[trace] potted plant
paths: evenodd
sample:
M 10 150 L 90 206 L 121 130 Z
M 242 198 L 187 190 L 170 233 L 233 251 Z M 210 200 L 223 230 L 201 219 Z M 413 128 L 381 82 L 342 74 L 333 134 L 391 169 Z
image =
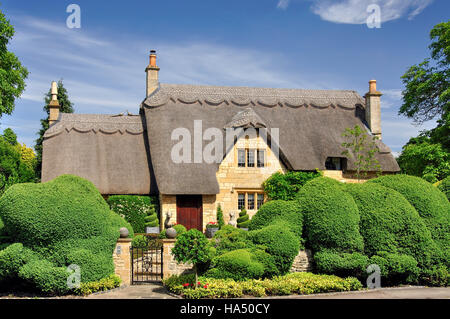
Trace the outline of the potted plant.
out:
M 250 222 L 249 216 L 247 213 L 246 209 L 242 209 L 240 213 L 239 212 L 239 217 L 237 220 L 237 227 L 243 230 L 244 230 L 248 231 L 248 227 Z
M 206 235 L 208 238 L 212 238 L 217 230 L 219 229 L 219 226 L 217 222 L 209 222 L 206 226 Z
M 155 209 L 156 208 L 152 207 L 149 212 L 149 215 L 144 218 L 145 222 L 145 232 L 148 234 L 152 234 L 161 232 L 160 231 L 159 224 L 159 220 Z

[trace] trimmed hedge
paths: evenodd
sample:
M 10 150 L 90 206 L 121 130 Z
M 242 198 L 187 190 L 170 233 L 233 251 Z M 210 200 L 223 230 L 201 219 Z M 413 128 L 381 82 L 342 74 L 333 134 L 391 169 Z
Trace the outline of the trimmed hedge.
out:
M 437 186 L 438 189 L 445 194 L 448 200 L 450 200 L 450 176 L 447 177 L 441 181 L 439 183 Z
M 134 232 L 139 233 L 145 233 L 145 217 L 148 216 L 153 207 L 157 213 L 159 210 L 159 200 L 157 196 L 147 196 L 125 195 L 113 195 L 106 199 L 111 209 L 122 217 L 128 222 L 130 223 L 133 228 Z
M 417 261 L 413 257 L 408 255 L 404 255 L 394 254 L 386 252 L 378 252 L 378 254 L 370 258 L 370 264 L 377 264 L 380 268 L 381 274 L 383 282 L 391 285 L 395 285 L 403 283 L 416 283 L 420 272 Z
M 16 278 L 22 266 L 31 261 L 39 258 L 31 252 L 33 251 L 23 247 L 22 243 L 16 243 L 8 246 L 4 249 L 0 251 L 0 282 L 4 280 L 12 279 Z
M 217 252 L 217 254 L 221 254 L 235 250 L 249 248 L 251 244 L 250 240 L 248 238 L 248 232 L 234 227 L 230 225 L 225 225 L 219 230 L 214 234 L 215 247 Z
M 259 262 L 256 256 L 248 249 L 239 249 L 225 253 L 217 257 L 212 261 L 213 267 L 205 273 L 205 276 L 220 279 L 225 279 L 230 278 L 237 281 L 255 278 L 263 278 L 265 271 L 265 267 L 263 263 Z
M 298 199 L 304 219 L 306 244 L 315 251 L 319 251 L 323 249 L 331 249 L 342 252 L 362 252 L 364 246 L 362 237 L 359 232 L 359 222 L 360 220 L 358 208 L 352 197 L 347 193 L 343 191 L 342 184 L 335 180 L 325 177 L 318 177 L 305 184 L 298 194 Z
M 431 233 L 431 236 L 444 253 L 447 261 L 447 267 L 450 263 L 450 203 L 444 194 L 431 184 L 418 177 L 405 175 L 387 175 L 371 180 L 367 183 L 376 183 L 395 190 L 403 195 L 416 210 L 425 223 Z
M 355 252 L 353 253 L 347 253 L 337 252 L 329 250 L 322 250 L 314 254 L 314 261 L 316 266 L 316 270 L 320 273 L 337 275 L 342 277 L 349 276 L 362 277 L 368 265 L 369 258 L 363 254 Z
M 360 217 L 360 232 L 364 240 L 365 253 L 369 256 L 375 255 L 380 251 L 384 251 L 395 254 L 405 254 L 414 257 L 424 269 L 432 264 L 438 264 L 443 258 L 442 253 L 432 238 L 430 232 L 417 212 L 401 194 L 394 190 L 375 183 L 365 183 L 363 184 L 346 184 L 344 188 L 354 199 L 359 209 Z
M 257 230 L 281 220 L 289 223 L 289 227 L 292 232 L 300 239 L 302 235 L 303 221 L 303 217 L 301 213 L 301 209 L 297 201 L 273 200 L 263 204 L 251 220 L 249 227 L 249 230 Z
M 20 269 L 15 269 L 19 277 L 33 284 L 44 292 L 53 293 L 66 293 L 62 281 L 65 286 L 69 273 L 65 270 L 68 265 L 75 263 L 81 267 L 81 282 L 101 280 L 114 272 L 112 256 L 119 234 L 119 229 L 124 226 L 130 230 L 130 237 L 134 236 L 132 226 L 111 210 L 108 205 L 92 183 L 84 179 L 70 175 L 63 175 L 51 181 L 40 184 L 17 184 L 10 187 L 0 199 L 0 215 L 5 225 L 5 229 L 10 236 L 11 241 L 23 244 L 24 248 L 31 250 L 39 258 L 23 265 Z M 0 267 L 4 267 L 5 263 L 0 262 Z
M 286 274 L 290 269 L 295 257 L 298 253 L 300 248 L 300 240 L 294 233 L 290 231 L 286 222 L 281 221 L 275 224 L 270 225 L 261 229 L 249 232 L 249 239 L 256 245 L 260 245 L 260 247 L 265 247 L 266 252 L 270 254 L 274 259 L 275 264 L 278 270 L 279 274 Z

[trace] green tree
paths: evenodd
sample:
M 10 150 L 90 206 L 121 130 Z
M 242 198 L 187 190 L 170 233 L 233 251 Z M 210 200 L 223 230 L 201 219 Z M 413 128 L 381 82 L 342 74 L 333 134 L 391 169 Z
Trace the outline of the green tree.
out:
M 277 172 L 271 175 L 267 180 L 263 182 L 262 186 L 270 201 L 271 200 L 291 200 L 295 199 L 299 191 L 308 181 L 321 176 L 323 174 L 319 171 L 310 172 L 292 171 L 285 172 L 287 173 Z
M 51 88 L 45 96 L 45 104 L 43 109 L 46 113 L 46 117 L 43 119 L 41 119 L 41 128 L 38 134 L 39 136 L 35 143 L 36 159 L 37 162 L 36 167 L 36 173 L 39 178 L 41 176 L 42 164 L 42 148 L 43 136 L 45 132 L 49 127 L 49 104 L 51 100 Z M 57 97 L 60 107 L 60 112 L 65 113 L 74 113 L 73 104 L 69 99 L 67 91 L 63 84 L 62 80 L 59 80 L 57 85 L 58 89 L 58 93 Z
M 377 171 L 379 174 L 381 171 L 381 167 L 378 161 L 375 157 L 375 154 L 380 151 L 376 144 L 377 136 L 369 136 L 369 134 L 363 131 L 360 126 L 356 125 L 354 128 L 346 128 L 342 135 L 344 137 L 348 139 L 348 141 L 341 144 L 346 150 L 342 152 L 342 155 L 354 157 L 356 170 L 356 177 L 359 181 L 363 177 L 367 176 L 367 172 L 373 170 Z
M 28 162 L 23 159 L 21 149 L 16 140 L 16 144 L 12 145 L 11 141 L 5 138 L 5 136 L 15 135 L 11 129 L 6 129 L 0 139 L 0 195 L 10 186 L 17 183 L 31 182 L 35 182 L 35 176 L 34 167 L 30 166 Z
M 432 143 L 428 140 L 423 140 L 418 143 L 410 142 L 403 147 L 401 155 L 398 157 L 397 161 L 402 170 L 403 173 L 410 175 L 421 177 L 431 183 L 434 183 L 445 178 L 445 177 L 450 175 L 450 153 L 446 151 L 440 143 Z
M 19 97 L 23 92 L 25 88 L 25 80 L 28 75 L 27 68 L 23 67 L 19 60 L 14 53 L 10 52 L 7 47 L 15 32 L 13 27 L 0 9 L 0 84 L 0 118 L 4 113 L 9 115 L 13 112 L 15 99 Z
M 6 128 L 3 132 L 3 137 L 5 141 L 6 141 L 10 144 L 14 146 L 15 145 L 18 143 L 17 140 L 17 136 L 14 131 L 10 128 Z
M 172 255 L 174 256 L 175 260 L 181 263 L 187 263 L 189 262 L 193 264 L 196 277 L 195 280 L 195 287 L 197 287 L 198 277 L 198 269 L 199 265 L 208 262 L 210 259 L 209 246 L 210 248 L 209 242 L 205 235 L 196 229 L 192 229 L 178 236 L 173 249 L 172 250 Z
M 403 103 L 399 110 L 399 114 L 412 118 L 417 124 L 433 119 L 437 119 L 437 127 L 422 131 L 418 137 L 412 138 L 403 148 L 402 155 L 398 158 L 399 165 L 404 173 L 422 177 L 431 182 L 448 176 L 449 172 L 448 168 L 450 155 L 450 41 L 450 21 L 435 25 L 430 32 L 431 43 L 429 46 L 431 58 L 427 58 L 422 62 L 409 68 L 402 78 L 405 88 L 403 92 Z M 410 158 L 413 154 L 424 161 L 420 161 Z
M 217 208 L 217 222 L 220 230 L 225 224 L 225 223 L 222 209 L 220 203 Z

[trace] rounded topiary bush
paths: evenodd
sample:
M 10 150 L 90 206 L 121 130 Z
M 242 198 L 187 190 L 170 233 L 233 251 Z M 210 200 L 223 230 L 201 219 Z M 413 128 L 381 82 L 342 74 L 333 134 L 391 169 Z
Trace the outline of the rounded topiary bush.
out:
M 294 233 L 290 231 L 289 226 L 284 222 L 282 221 L 275 224 L 256 230 L 249 232 L 249 239 L 255 244 L 265 248 L 266 252 L 270 254 L 274 259 L 275 264 L 280 274 L 284 274 L 290 270 L 295 257 L 298 253 L 300 248 L 300 240 Z
M 362 254 L 357 252 L 351 253 L 336 252 L 331 250 L 324 249 L 324 250 L 314 253 L 314 262 L 318 273 L 329 274 L 336 275 L 342 277 L 353 276 L 361 278 L 363 275 L 369 263 L 369 258 Z
M 234 250 L 248 248 L 251 243 L 248 237 L 248 232 L 234 227 L 230 225 L 225 225 L 219 230 L 214 234 L 214 240 L 216 249 L 218 254 L 220 254 Z
M 374 264 L 379 266 L 380 268 L 382 279 L 385 284 L 394 285 L 405 283 L 416 283 L 418 276 L 420 272 L 417 261 L 410 255 L 394 254 L 386 252 L 378 252 L 378 254 L 371 257 L 370 260 L 370 264 Z
M 359 222 L 360 220 L 358 208 L 351 195 L 343 191 L 343 187 L 341 183 L 326 177 L 318 177 L 305 184 L 298 194 L 298 200 L 303 216 L 306 245 L 310 247 L 315 251 L 319 251 L 323 249 L 331 249 L 343 252 L 363 252 L 363 239 L 359 232 Z
M 101 195 L 92 183 L 79 177 L 68 175 L 63 175 L 51 181 L 40 184 L 17 184 L 10 187 L 0 199 L 0 215 L 12 242 L 20 243 L 35 254 L 41 263 L 31 265 L 25 264 L 18 270 L 19 277 L 33 283 L 44 292 L 63 292 L 58 282 L 64 271 L 65 279 L 69 274 L 65 269 L 69 264 L 78 263 L 81 268 L 81 281 L 86 282 L 107 277 L 113 273 L 112 253 L 119 237 L 119 228 L 124 227 L 129 229 L 131 238 L 133 234 L 132 226 L 111 210 Z M 46 277 L 53 279 L 46 283 Z M 48 286 L 54 283 L 54 287 Z
M 446 260 L 450 260 L 450 203 L 444 194 L 431 184 L 424 180 L 418 177 L 405 175 L 387 175 L 369 181 L 368 183 L 376 183 L 395 190 L 403 195 L 408 201 L 417 211 L 420 216 L 424 221 L 437 245 L 439 246 L 446 256 Z
M 265 267 L 249 249 L 238 249 L 223 254 L 213 259 L 213 268 L 209 270 L 205 273 L 205 276 L 220 279 L 225 279 L 230 278 L 238 281 L 241 280 L 262 278 L 265 273 Z
M 249 230 L 255 230 L 260 229 L 273 223 L 279 221 L 286 221 L 290 226 L 290 230 L 296 234 L 299 238 L 302 236 L 303 220 L 300 207 L 297 201 L 272 200 L 262 205 L 254 216 L 253 216 L 249 225 Z
M 344 188 L 353 198 L 359 208 L 360 218 L 360 232 L 364 240 L 364 251 L 369 256 L 376 255 L 378 252 L 383 251 L 395 254 L 402 254 L 412 256 L 419 262 L 422 267 L 428 267 L 432 264 L 439 263 L 443 258 L 442 253 L 433 240 L 430 233 L 424 222 L 412 205 L 399 193 L 392 189 L 388 188 L 376 183 L 365 183 L 363 184 L 346 184 Z
M 249 215 L 247 213 L 246 209 L 244 209 L 240 211 L 239 216 L 237 219 L 237 227 L 240 228 L 248 228 L 250 223 Z

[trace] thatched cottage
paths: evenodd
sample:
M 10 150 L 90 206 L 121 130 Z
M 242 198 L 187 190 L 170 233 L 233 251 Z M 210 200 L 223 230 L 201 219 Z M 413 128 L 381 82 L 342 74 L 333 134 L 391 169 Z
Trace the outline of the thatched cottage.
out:
M 139 115 L 67 114 L 59 112 L 56 87 L 53 88 L 53 99 L 50 105 L 50 127 L 44 135 L 42 173 L 42 183 L 64 174 L 74 174 L 92 181 L 104 195 L 123 194 L 158 195 L 160 199 L 162 220 L 171 214 L 171 221 L 202 230 L 208 222 L 215 221 L 218 203 L 222 207 L 226 221 L 232 213 L 246 207 L 251 216 L 265 200 L 261 183 L 275 172 L 289 170 L 304 171 L 323 170 L 325 175 L 344 181 L 353 181 L 351 177 L 355 167 L 353 156 L 342 156 L 343 131 L 356 125 L 381 138 L 380 101 L 381 93 L 376 90 L 376 81 L 370 81 L 369 92 L 363 97 L 351 90 L 315 90 L 163 84 L 159 82 L 156 55 L 152 50 L 147 71 L 146 97 L 140 107 Z M 389 148 L 379 140 L 377 158 L 384 173 L 394 173 L 400 170 Z M 227 132 L 236 134 L 230 138 Z

